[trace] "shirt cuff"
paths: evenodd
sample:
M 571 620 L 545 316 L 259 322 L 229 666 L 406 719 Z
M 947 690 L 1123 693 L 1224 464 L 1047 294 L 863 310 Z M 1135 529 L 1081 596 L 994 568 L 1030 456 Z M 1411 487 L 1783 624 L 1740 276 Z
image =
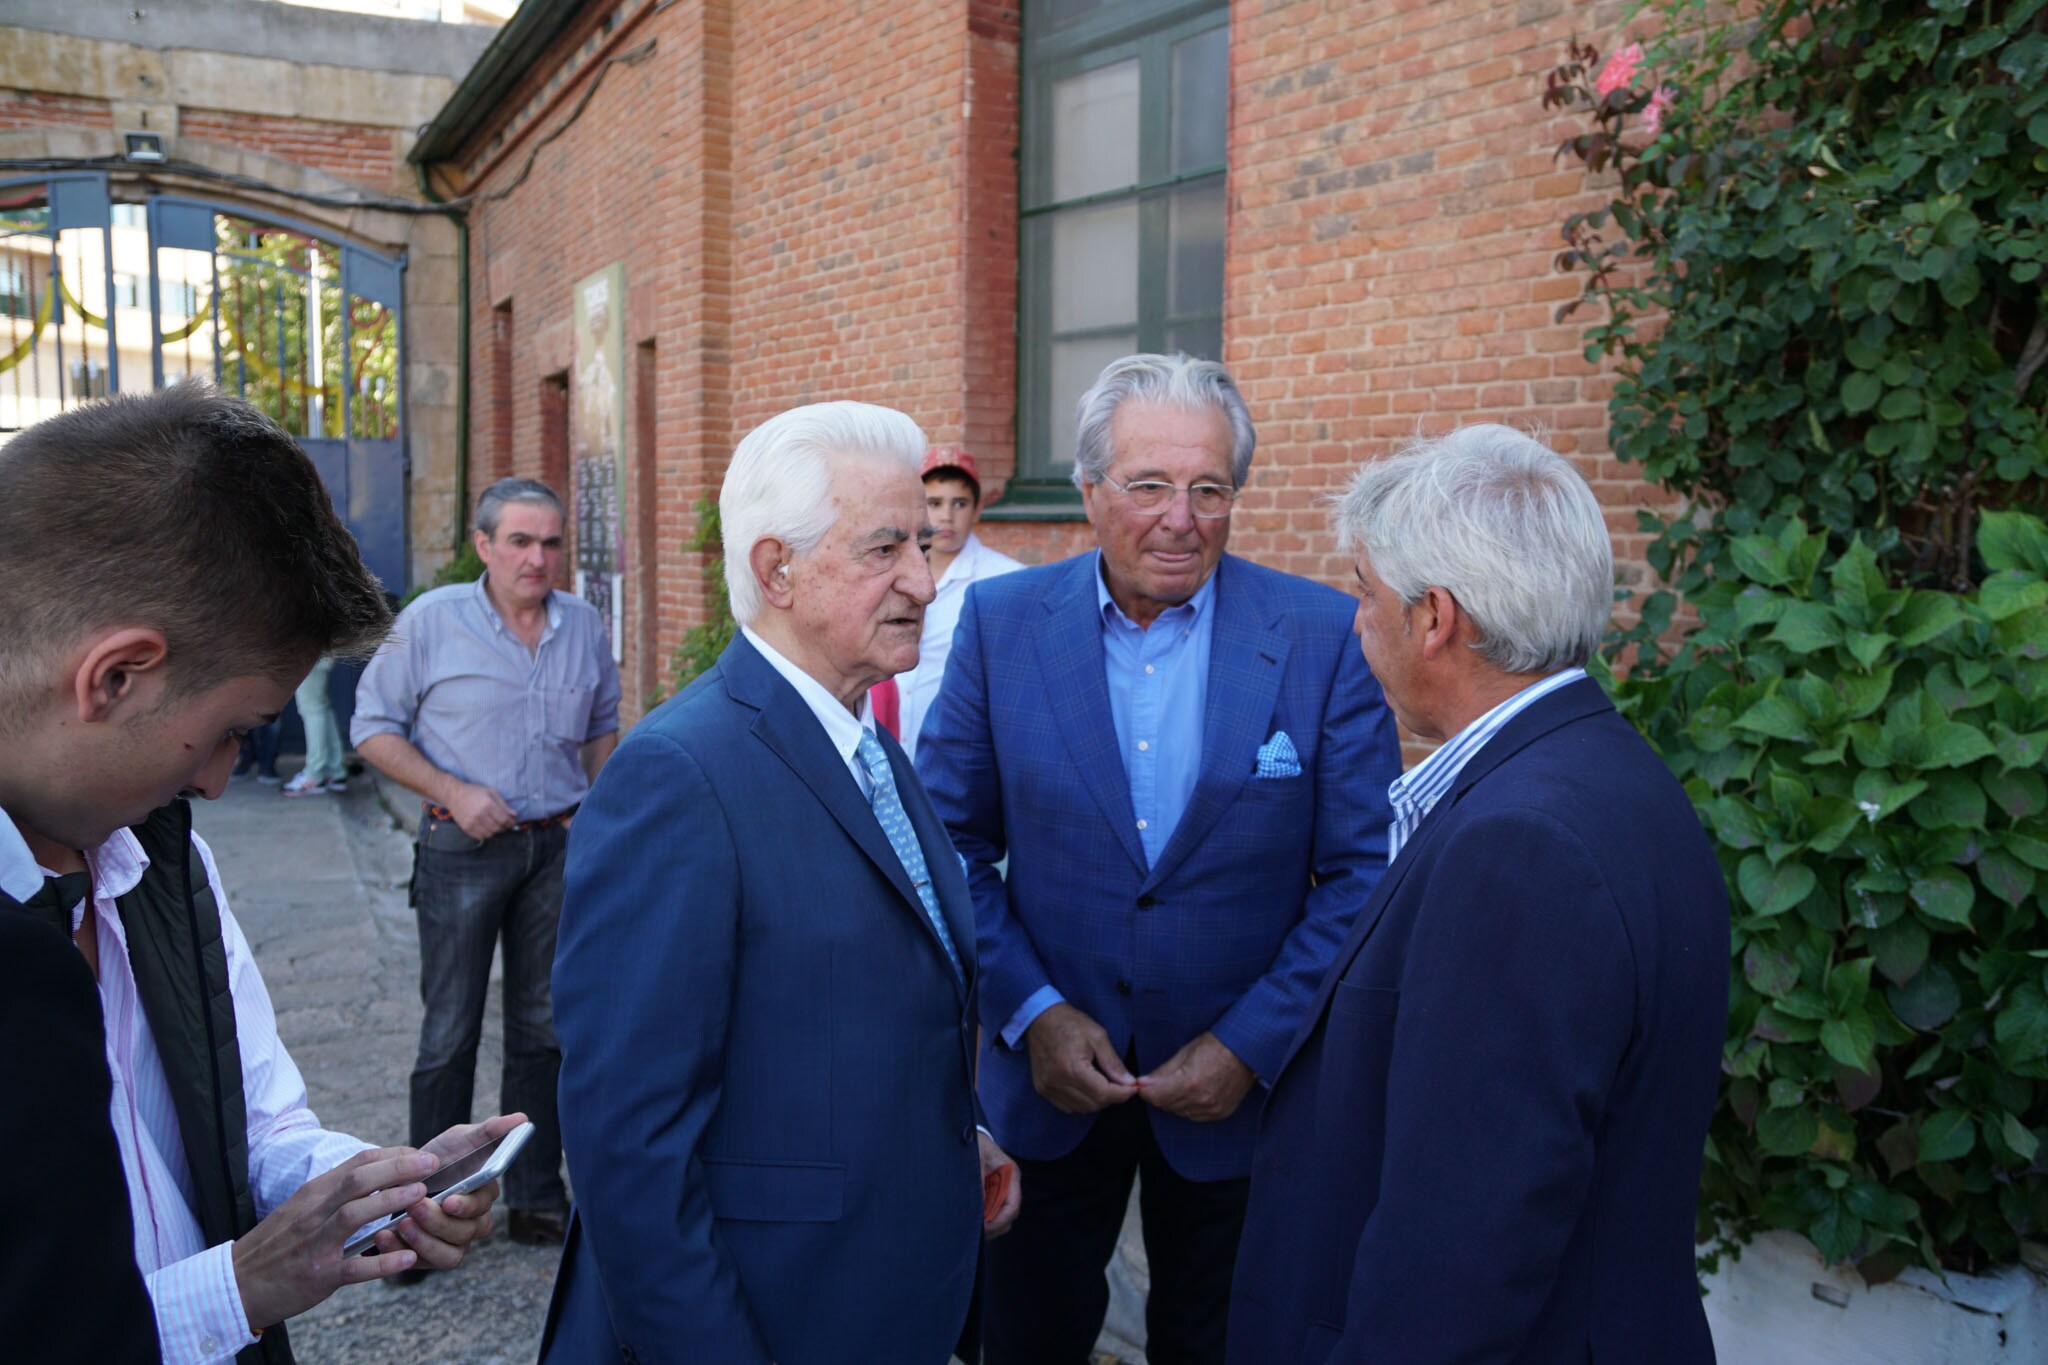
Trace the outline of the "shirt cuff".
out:
M 234 1272 L 232 1242 L 226 1242 L 157 1270 L 146 1277 L 155 1312 L 165 1365 L 198 1365 L 231 1360 L 236 1353 L 257 1340 L 248 1323 Z
M 1001 1036 L 1005 1045 L 1014 1050 L 1020 1046 L 1024 1034 L 1037 1017 L 1053 1005 L 1065 1002 L 1065 997 L 1057 988 L 1049 984 L 1041 987 L 1026 999 L 1002 1029 Z

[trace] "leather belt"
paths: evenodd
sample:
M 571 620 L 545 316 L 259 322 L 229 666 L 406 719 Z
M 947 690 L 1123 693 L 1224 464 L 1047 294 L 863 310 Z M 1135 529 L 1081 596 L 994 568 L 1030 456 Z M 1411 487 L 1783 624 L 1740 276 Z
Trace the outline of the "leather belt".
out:
M 578 808 L 573 806 L 554 815 L 538 819 L 518 822 L 509 827 L 509 831 L 531 831 L 569 823 Z M 446 822 L 456 822 L 452 811 L 441 805 L 423 802 L 423 810 L 432 818 Z

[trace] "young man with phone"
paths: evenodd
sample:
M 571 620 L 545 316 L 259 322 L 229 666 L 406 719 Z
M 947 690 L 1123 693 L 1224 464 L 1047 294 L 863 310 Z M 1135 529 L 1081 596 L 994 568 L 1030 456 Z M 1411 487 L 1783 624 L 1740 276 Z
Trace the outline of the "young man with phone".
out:
M 0 449 L 0 853 L 10 893 L 0 915 L 33 917 L 31 928 L 72 944 L 97 983 L 104 1029 L 87 1084 L 110 1099 L 113 1138 L 132 1211 L 132 1264 L 143 1272 L 165 1361 L 279 1365 L 292 1359 L 281 1324 L 346 1284 L 460 1262 L 467 1244 L 488 1230 L 492 1186 L 434 1203 L 421 1182 L 443 1163 L 518 1126 L 519 1114 L 451 1128 L 423 1148 L 377 1148 L 318 1127 L 298 1071 L 278 1039 L 269 998 L 185 798 L 219 796 L 245 731 L 272 720 L 322 652 L 365 653 L 389 630 L 389 608 L 302 450 L 255 408 L 197 385 L 81 406 L 29 429 Z M 377 1234 L 374 1254 L 344 1259 L 342 1246 L 361 1225 L 403 1209 L 407 1221 Z M 111 1257 L 93 1272 L 118 1290 L 131 1262 Z M 72 1109 L 80 1144 L 103 1143 L 104 1130 Z M 30 907 L 12 892 L 33 871 L 46 880 Z M 0 1240 L 45 1236 L 9 1218 Z

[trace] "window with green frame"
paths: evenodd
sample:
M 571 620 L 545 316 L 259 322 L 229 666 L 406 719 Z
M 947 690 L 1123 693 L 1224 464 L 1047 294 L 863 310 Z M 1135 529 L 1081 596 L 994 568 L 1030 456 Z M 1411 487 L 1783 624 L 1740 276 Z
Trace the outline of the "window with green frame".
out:
M 1172 352 L 1221 359 L 1228 75 L 1228 5 L 1217 0 L 1024 0 L 1022 66 L 1018 472 L 991 516 L 1041 516 L 1079 509 L 1071 481 L 1075 403 L 1107 362 L 1132 352 Z

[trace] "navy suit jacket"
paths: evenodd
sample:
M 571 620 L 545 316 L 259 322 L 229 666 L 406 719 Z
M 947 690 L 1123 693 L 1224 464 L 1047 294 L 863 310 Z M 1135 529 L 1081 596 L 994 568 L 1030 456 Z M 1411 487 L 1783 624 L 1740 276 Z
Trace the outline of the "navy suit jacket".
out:
M 980 1092 L 997 1138 L 1010 1154 L 1047 1161 L 1076 1148 L 1095 1116 L 1062 1114 L 1034 1091 L 1027 1049 L 1004 1046 L 999 1032 L 1026 999 L 1049 981 L 1148 1071 L 1209 1030 L 1264 1079 L 1275 1074 L 1333 954 L 1385 866 L 1386 786 L 1399 772 L 1397 732 L 1351 627 L 1356 603 L 1332 589 L 1225 555 L 1218 566 L 1200 771 L 1189 804 L 1155 866 L 1146 863 L 1109 703 L 1095 553 L 971 585 L 940 694 L 919 738 L 918 767 L 972 877 L 982 978 Z M 1247 1175 L 1261 1092 L 1256 1088 L 1229 1120 L 1199 1124 L 1147 1108 L 1161 1151 L 1179 1174 L 1198 1181 Z M 1259 748 L 1284 730 L 1299 755 L 1299 774 L 1255 778 Z M 1008 856 L 1007 882 L 995 868 Z
M 1721 870 L 1681 786 L 1592 681 L 1577 682 L 1531 704 L 1477 752 L 1401 853 L 1358 920 L 1315 1004 L 1313 1022 L 1275 1083 L 1262 1124 L 1228 1322 L 1232 1365 L 1385 1362 L 1712 1362 L 1713 1354 L 1696 1286 L 1692 1238 L 1700 1165 L 1719 1072 L 1728 994 L 1729 918 Z
M 642 721 L 612 756 L 572 827 L 553 990 L 563 1061 L 559 1109 L 577 1206 L 542 1344 L 543 1361 L 943 1365 L 966 1316 L 981 1240 L 981 1185 L 971 1067 L 971 974 L 964 990 L 857 781 L 797 693 L 742 636 L 704 676 Z M 900 747 L 882 737 L 954 940 L 972 973 L 971 907 L 961 868 Z

